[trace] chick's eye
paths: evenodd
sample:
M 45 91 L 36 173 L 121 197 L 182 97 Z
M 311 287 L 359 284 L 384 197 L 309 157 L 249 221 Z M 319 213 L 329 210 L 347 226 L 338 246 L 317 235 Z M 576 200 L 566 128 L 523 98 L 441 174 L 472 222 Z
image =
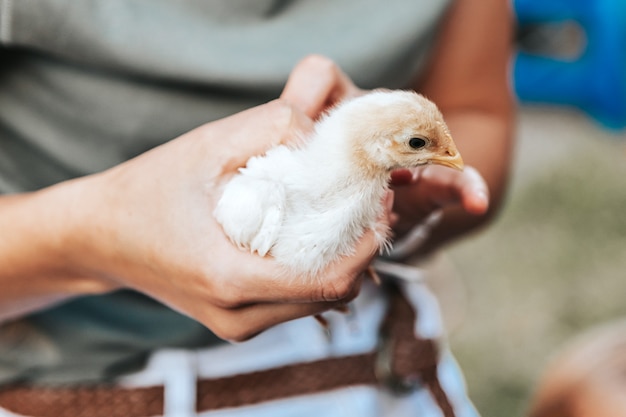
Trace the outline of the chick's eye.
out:
M 409 146 L 414 149 L 419 149 L 425 146 L 427 141 L 421 138 L 414 137 L 409 140 Z

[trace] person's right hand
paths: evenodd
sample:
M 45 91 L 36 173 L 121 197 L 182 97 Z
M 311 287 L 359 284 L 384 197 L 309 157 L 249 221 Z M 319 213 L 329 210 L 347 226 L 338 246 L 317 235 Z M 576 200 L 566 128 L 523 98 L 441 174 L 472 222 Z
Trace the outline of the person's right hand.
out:
M 70 262 L 91 276 L 119 287 L 129 287 L 147 294 L 201 322 L 225 340 L 243 340 L 275 324 L 303 316 L 317 314 L 344 303 L 358 294 L 362 274 L 377 250 L 372 232 L 365 235 L 358 245 L 355 255 L 334 264 L 314 281 L 288 275 L 273 259 L 241 251 L 230 242 L 212 216 L 222 185 L 253 155 L 261 154 L 270 147 L 292 140 L 297 133 L 312 129 L 312 120 L 284 100 L 278 100 L 221 120 L 207 124 L 125 163 L 100 174 L 75 181 L 72 185 L 82 204 L 74 207 L 71 215 L 76 233 L 71 240 L 74 250 Z

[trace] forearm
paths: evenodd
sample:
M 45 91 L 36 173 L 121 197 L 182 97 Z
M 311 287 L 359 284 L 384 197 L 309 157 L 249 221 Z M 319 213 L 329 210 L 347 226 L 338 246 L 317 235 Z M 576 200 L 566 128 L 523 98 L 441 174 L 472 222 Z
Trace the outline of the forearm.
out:
M 427 254 L 443 244 L 484 224 L 497 212 L 503 201 L 508 179 L 513 143 L 514 100 L 510 88 L 508 68 L 511 56 L 513 33 L 513 20 L 509 2 L 505 0 L 455 0 L 442 25 L 440 34 L 434 48 L 433 58 L 422 77 L 412 86 L 434 101 L 442 112 L 466 164 L 477 169 L 485 180 L 490 194 L 489 208 L 487 212 L 478 216 L 455 204 L 448 206 L 443 219 L 422 249 Z
M 133 288 L 200 322 L 224 339 L 243 340 L 279 323 L 322 312 L 344 304 L 355 296 L 361 281 L 362 272 L 371 262 L 378 244 L 374 231 L 364 234 L 352 255 L 339 260 L 314 279 L 308 280 L 290 273 L 271 258 L 239 250 L 224 234 L 212 213 L 221 194 L 220 187 L 250 158 L 280 144 L 291 143 L 313 126 L 309 118 L 284 100 L 278 100 L 202 126 L 126 162 L 99 174 L 64 183 L 37 193 L 0 197 L 0 321 L 77 295 L 102 293 L 120 288 Z
M 80 257 L 79 236 L 84 217 L 80 212 L 81 203 L 80 186 L 76 180 L 31 193 L 10 195 L 0 197 L 0 301 L 0 321 L 8 319 L 49 305 L 77 295 L 103 292 L 109 287 L 101 280 L 93 279 L 83 272 L 76 261 Z

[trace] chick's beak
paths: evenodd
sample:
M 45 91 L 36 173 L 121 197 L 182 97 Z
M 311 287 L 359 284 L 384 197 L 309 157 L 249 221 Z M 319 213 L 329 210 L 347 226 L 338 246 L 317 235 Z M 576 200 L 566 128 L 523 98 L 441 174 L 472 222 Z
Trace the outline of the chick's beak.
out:
M 436 164 L 446 166 L 463 172 L 464 163 L 462 158 L 454 143 L 450 143 L 444 150 L 437 155 L 434 155 L 429 162 L 432 164 Z

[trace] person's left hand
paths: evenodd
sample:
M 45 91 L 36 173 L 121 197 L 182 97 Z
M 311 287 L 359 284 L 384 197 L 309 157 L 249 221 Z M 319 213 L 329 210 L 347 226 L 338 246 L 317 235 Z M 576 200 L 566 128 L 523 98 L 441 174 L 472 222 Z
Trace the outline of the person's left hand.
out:
M 477 170 L 467 165 L 462 172 L 447 167 L 435 165 L 429 165 L 410 170 L 403 169 L 393 172 L 391 184 L 395 194 L 395 198 L 393 212 L 398 216 L 393 229 L 400 235 L 405 233 L 435 210 L 459 207 L 469 214 L 482 215 L 487 211 L 489 204 L 489 197 L 487 184 Z

